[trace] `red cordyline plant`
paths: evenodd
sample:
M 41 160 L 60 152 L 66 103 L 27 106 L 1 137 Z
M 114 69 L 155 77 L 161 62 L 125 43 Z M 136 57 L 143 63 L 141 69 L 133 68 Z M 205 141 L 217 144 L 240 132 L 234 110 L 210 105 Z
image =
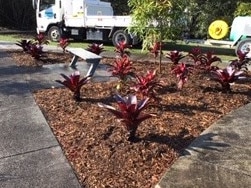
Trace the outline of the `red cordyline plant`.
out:
M 127 41 L 120 41 L 118 45 L 115 46 L 115 50 L 114 50 L 118 55 L 119 53 L 119 57 L 130 56 L 131 54 L 129 50 L 130 47 L 131 49 L 132 45 L 129 45 L 125 42 Z
M 186 56 L 184 55 L 180 52 L 176 50 L 172 51 L 169 51 L 171 52 L 166 54 L 166 58 L 167 58 L 174 64 L 178 64 L 180 60 L 184 58 Z
M 191 51 L 189 51 L 188 56 L 189 57 L 194 61 L 195 65 L 201 64 L 201 58 L 204 56 L 200 48 L 199 47 L 195 47 L 194 49 L 193 47 Z
M 189 74 L 191 71 L 191 67 L 189 67 L 184 63 L 179 63 L 181 64 L 177 64 L 171 71 L 171 73 L 175 74 L 177 78 L 177 87 L 180 91 L 181 90 L 186 82 L 187 82 Z
M 152 47 L 151 47 L 148 49 L 151 54 L 153 54 L 153 55 L 155 59 L 154 63 L 156 64 L 156 60 L 158 56 L 159 56 L 161 52 L 160 53 L 161 47 L 161 43 L 159 42 L 155 42 Z
M 244 72 L 236 69 L 234 67 L 230 66 L 229 66 L 224 69 L 212 70 L 211 73 L 212 79 L 220 83 L 224 92 L 231 92 L 230 84 L 240 79 L 246 78 L 243 75 Z
M 156 99 L 156 94 L 155 89 L 158 87 L 162 87 L 159 80 L 157 80 L 156 75 L 156 70 L 152 71 L 150 71 L 148 70 L 146 75 L 142 76 L 138 75 L 135 75 L 136 82 L 134 84 L 131 88 L 133 90 L 137 93 L 141 95 L 142 98 L 146 97 Z
M 66 47 L 70 45 L 69 39 L 67 38 L 60 38 L 60 40 L 58 44 L 58 46 L 62 48 L 63 52 L 64 54 L 66 50 Z
M 15 44 L 19 46 L 23 49 L 23 51 L 29 54 L 35 59 L 40 59 L 40 56 L 41 58 L 43 52 L 42 49 L 43 48 L 42 45 L 39 45 L 35 43 L 30 40 L 23 39 L 19 41 L 18 40 Z
M 24 52 L 28 52 L 30 48 L 30 47 L 32 44 L 31 40 L 23 39 L 21 40 L 16 42 L 15 44 L 23 49 Z
M 212 66 L 212 63 L 217 62 L 221 63 L 222 62 L 220 58 L 216 56 L 213 55 L 213 52 L 207 52 L 207 53 L 200 56 L 200 59 L 197 65 L 202 68 L 208 71 L 213 70 L 219 69 L 218 68 L 217 66 Z
M 58 80 L 55 81 L 63 85 L 71 91 L 73 92 L 73 99 L 77 101 L 79 101 L 81 100 L 80 93 L 81 87 L 87 83 L 90 79 L 92 77 L 88 76 L 84 77 L 85 78 L 80 79 L 80 72 L 78 71 L 76 71 L 69 76 L 69 77 L 63 74 L 59 74 L 65 79 L 64 81 Z
M 230 61 L 230 66 L 231 66 L 238 70 L 245 69 L 243 70 L 248 70 L 247 66 L 250 60 L 249 57 L 248 59 L 246 55 L 250 52 L 243 52 L 240 50 L 238 50 L 237 53 L 238 59 Z
M 110 66 L 112 67 L 108 69 L 112 74 L 112 76 L 119 78 L 119 84 L 117 85 L 117 89 L 120 90 L 121 86 L 125 85 L 128 80 L 131 76 L 134 76 L 132 62 L 130 60 L 128 56 L 123 56 L 125 57 L 116 58 L 113 65 Z
M 89 47 L 85 50 L 87 50 L 91 52 L 97 54 L 95 55 L 100 55 L 100 53 L 104 51 L 103 44 L 101 44 L 93 43 L 87 46 Z
M 124 98 L 119 95 L 115 95 L 115 97 L 117 104 L 119 108 L 118 110 L 112 106 L 104 104 L 99 103 L 98 105 L 101 107 L 105 108 L 112 113 L 124 124 L 129 133 L 128 141 L 135 141 L 136 137 L 136 133 L 137 129 L 141 122 L 155 115 L 150 113 L 146 114 L 141 112 L 146 108 L 149 98 L 141 99 L 143 100 L 138 101 L 136 96 L 135 95 L 131 95 L 124 97 Z
M 43 51 L 42 49 L 43 47 L 39 45 L 35 44 L 31 44 L 29 48 L 28 52 L 33 58 L 37 60 L 41 58 L 39 57 L 42 57 Z
M 34 43 L 40 45 L 47 44 L 45 45 L 49 44 L 49 42 L 46 38 L 44 34 L 41 33 L 37 35 L 34 39 Z

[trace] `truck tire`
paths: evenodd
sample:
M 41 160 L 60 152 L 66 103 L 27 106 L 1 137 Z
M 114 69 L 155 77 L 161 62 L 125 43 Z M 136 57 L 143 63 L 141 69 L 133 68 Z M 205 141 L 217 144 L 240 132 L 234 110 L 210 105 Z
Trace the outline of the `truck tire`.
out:
M 48 31 L 48 36 L 49 40 L 56 42 L 58 42 L 60 40 L 61 36 L 59 27 L 55 26 L 52 26 Z
M 238 42 L 238 43 L 235 50 L 236 56 L 237 54 L 237 53 L 239 50 L 243 53 L 248 52 L 247 56 L 250 57 L 251 57 L 251 38 L 247 38 L 245 39 L 244 39 Z
M 112 41 L 114 46 L 116 46 L 121 42 L 125 41 L 126 43 L 126 44 L 130 45 L 131 43 L 131 39 L 129 35 L 129 34 L 122 30 L 118 30 L 115 32 L 114 33 L 112 37 Z

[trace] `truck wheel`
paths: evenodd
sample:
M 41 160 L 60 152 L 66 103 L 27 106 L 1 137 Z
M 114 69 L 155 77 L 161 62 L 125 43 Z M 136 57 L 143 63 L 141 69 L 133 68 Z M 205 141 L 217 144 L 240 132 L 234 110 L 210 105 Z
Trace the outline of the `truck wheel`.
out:
M 248 52 L 247 57 L 251 57 L 251 38 L 247 38 L 242 40 L 237 44 L 235 51 L 235 52 L 238 57 L 238 53 L 237 53 L 239 50 L 243 53 Z
M 125 31 L 121 30 L 116 30 L 118 31 L 114 32 L 112 39 L 113 45 L 116 46 L 121 42 L 125 41 L 126 43 L 126 44 L 130 45 L 131 43 L 131 39 L 130 37 Z
M 54 26 L 50 27 L 50 28 L 48 32 L 48 36 L 49 40 L 56 42 L 58 42 L 60 39 L 61 38 L 60 31 L 59 27 L 55 26 Z

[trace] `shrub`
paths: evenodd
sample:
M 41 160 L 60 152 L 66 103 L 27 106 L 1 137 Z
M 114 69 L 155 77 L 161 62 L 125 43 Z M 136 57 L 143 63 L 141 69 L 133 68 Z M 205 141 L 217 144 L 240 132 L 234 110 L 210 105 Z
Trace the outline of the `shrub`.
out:
M 222 62 L 220 58 L 218 57 L 213 55 L 213 52 L 208 52 L 205 54 L 201 55 L 199 59 L 200 59 L 197 65 L 198 66 L 201 68 L 206 70 L 207 71 L 218 69 L 218 67 L 217 66 L 213 66 L 212 63 L 217 62 L 221 63 Z
M 117 104 L 119 108 L 118 110 L 112 106 L 104 104 L 99 103 L 98 105 L 101 107 L 105 108 L 113 114 L 124 124 L 129 133 L 128 141 L 135 141 L 135 138 L 137 129 L 141 122 L 155 115 L 153 114 L 143 114 L 142 111 L 146 108 L 149 98 L 146 98 L 139 101 L 137 101 L 137 97 L 135 95 L 131 95 L 124 97 L 124 98 L 119 95 L 115 95 L 115 97 Z
M 117 89 L 120 90 L 121 86 L 125 85 L 126 83 L 130 78 L 130 77 L 134 76 L 132 62 L 130 61 L 128 56 L 122 56 L 124 57 L 116 58 L 113 65 L 110 66 L 112 67 L 107 70 L 111 72 L 112 72 L 112 76 L 119 78 L 119 84 L 117 85 Z
M 20 39 L 22 40 L 16 42 L 15 44 L 23 49 L 24 52 L 28 52 L 32 43 L 31 40 L 24 39 Z
M 172 51 L 171 52 L 166 54 L 166 58 L 167 58 L 174 64 L 178 64 L 180 60 L 184 58 L 185 56 L 180 52 L 176 50 Z
M 39 58 L 40 60 L 40 56 L 41 57 L 43 53 L 42 46 L 38 45 L 33 43 L 33 44 L 30 45 L 29 48 L 28 52 L 33 58 L 38 60 Z
M 44 45 L 45 43 L 45 45 L 49 44 L 49 42 L 46 38 L 45 35 L 40 33 L 40 34 L 37 35 L 34 39 L 34 43 L 40 46 Z
M 182 64 L 177 64 L 171 71 L 171 73 L 175 74 L 177 78 L 177 87 L 180 91 L 181 90 L 186 82 L 187 82 L 189 74 L 191 71 L 191 67 L 189 67 L 184 63 L 180 63 Z
M 126 41 L 122 41 L 124 42 L 119 42 L 119 44 L 115 46 L 115 50 L 114 51 L 120 56 L 118 57 L 130 56 L 131 52 L 130 54 L 129 48 L 133 47 L 132 46 L 127 44 Z
M 89 47 L 85 50 L 87 50 L 91 52 L 96 54 L 97 55 L 98 55 L 102 52 L 104 51 L 103 44 L 101 44 L 93 43 L 87 46 Z
M 159 80 L 156 79 L 156 70 L 152 71 L 147 71 L 147 74 L 144 76 L 139 75 L 135 75 L 135 80 L 134 85 L 130 88 L 133 90 L 137 93 L 141 95 L 142 98 L 147 97 L 155 99 L 157 98 L 156 95 L 155 89 L 158 87 L 162 87 Z
M 229 66 L 224 69 L 212 70 L 211 73 L 212 79 L 220 83 L 224 92 L 231 92 L 230 83 L 232 83 L 240 79 L 245 78 L 243 75 L 243 71 L 236 70 L 234 67 L 230 66 Z
M 237 5 L 237 7 L 234 13 L 234 17 L 241 16 L 251 16 L 251 3 L 249 3 L 239 2 Z
M 58 44 L 58 46 L 62 48 L 63 52 L 64 53 L 65 53 L 66 47 L 70 45 L 69 39 L 67 38 L 60 38 L 60 40 Z
M 78 71 L 76 71 L 69 76 L 69 77 L 63 74 L 59 74 L 66 80 L 62 81 L 58 80 L 55 81 L 63 85 L 71 91 L 73 92 L 73 99 L 77 101 L 79 101 L 81 100 L 80 93 L 81 87 L 87 83 L 90 79 L 92 77 L 88 76 L 84 77 L 85 78 L 80 79 L 80 72 Z
M 247 66 L 250 60 L 250 59 L 245 56 L 250 52 L 243 52 L 239 50 L 237 52 L 238 59 L 237 59 L 230 61 L 230 66 L 231 66 L 236 69 L 238 70 L 245 69 L 243 70 L 248 70 Z

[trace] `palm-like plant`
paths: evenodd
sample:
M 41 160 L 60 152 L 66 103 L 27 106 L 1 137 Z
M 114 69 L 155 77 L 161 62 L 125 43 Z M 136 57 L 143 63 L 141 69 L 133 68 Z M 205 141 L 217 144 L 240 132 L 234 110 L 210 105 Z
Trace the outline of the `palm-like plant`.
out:
M 238 70 L 245 69 L 243 70 L 248 70 L 247 66 L 250 60 L 250 59 L 245 56 L 250 52 L 243 52 L 240 50 L 238 50 L 237 53 L 238 59 L 237 59 L 230 61 L 230 66 L 231 66 Z
M 42 46 L 38 45 L 34 43 L 35 44 L 31 44 L 29 48 L 28 52 L 33 58 L 37 60 L 41 58 L 39 57 L 41 57 L 43 53 Z
M 185 56 L 180 52 L 176 50 L 172 51 L 169 51 L 171 52 L 166 54 L 166 58 L 167 58 L 174 64 L 178 64 L 180 60 L 184 58 Z
M 15 44 L 23 49 L 24 52 L 28 52 L 30 49 L 31 44 L 32 44 L 31 40 L 23 39 L 21 40 L 16 42 Z
M 104 51 L 103 44 L 101 44 L 93 43 L 87 46 L 89 47 L 85 50 L 87 50 L 91 52 L 96 54 L 97 55 L 98 55 L 102 52 Z
M 214 55 L 213 56 L 213 52 L 207 52 L 205 55 L 201 55 L 200 57 L 199 66 L 200 66 L 204 69 L 208 71 L 217 69 L 219 68 L 216 66 L 212 66 L 212 63 L 217 62 L 221 63 L 222 62 L 220 58 Z
M 148 49 L 151 54 L 153 54 L 154 58 L 155 59 L 154 64 L 156 64 L 157 58 L 161 53 L 161 42 L 156 42 L 152 45 L 154 46 L 149 47 L 149 49 Z
M 112 106 L 104 104 L 99 103 L 98 105 L 101 107 L 105 108 L 115 115 L 125 126 L 128 131 L 129 131 L 129 135 L 128 140 L 130 141 L 134 141 L 135 139 L 137 129 L 141 122 L 155 115 L 153 114 L 145 114 L 141 112 L 146 108 L 149 98 L 146 98 L 142 100 L 138 101 L 136 96 L 135 95 L 131 95 L 124 97 L 124 98 L 119 95 L 115 95 L 115 97 L 117 104 L 119 108 L 118 110 Z
M 119 89 L 121 88 L 121 84 L 124 85 L 130 77 L 130 76 L 134 76 L 132 62 L 130 61 L 128 56 L 123 56 L 125 57 L 116 58 L 114 64 L 110 66 L 112 67 L 107 70 L 111 72 L 112 72 L 112 76 L 119 78 L 119 84 L 117 85 L 117 89 Z
M 155 90 L 158 87 L 162 87 L 159 80 L 156 79 L 156 70 L 152 71 L 147 71 L 147 74 L 145 76 L 135 75 L 136 83 L 135 81 L 134 85 L 130 88 L 135 91 L 135 92 L 140 94 L 142 98 L 147 97 L 151 98 L 156 99 Z
M 45 45 L 49 44 L 49 42 L 46 38 L 44 34 L 41 33 L 37 35 L 34 39 L 34 43 L 40 45 L 40 46 L 44 44 L 47 44 Z
M 213 70 L 211 71 L 212 79 L 220 83 L 222 87 L 223 91 L 227 92 L 231 92 L 230 83 L 232 83 L 240 79 L 245 78 L 243 74 L 245 72 L 235 69 L 234 67 L 230 66 L 229 66 L 224 69 Z
M 127 41 L 121 41 L 118 43 L 119 44 L 115 46 L 115 50 L 114 50 L 118 55 L 119 53 L 119 57 L 130 56 L 131 52 L 130 54 L 129 48 L 133 47 L 131 46 L 133 45 L 129 45 L 125 42 Z
M 58 44 L 58 46 L 62 48 L 63 52 L 64 53 L 65 53 L 66 47 L 70 45 L 69 40 L 68 38 L 60 38 L 60 40 Z
M 92 77 L 88 76 L 84 77 L 85 78 L 80 79 L 80 72 L 78 71 L 76 71 L 69 76 L 69 77 L 63 74 L 59 74 L 65 79 L 64 81 L 58 80 L 55 81 L 63 85 L 71 91 L 73 92 L 73 99 L 77 101 L 79 101 L 81 100 L 80 93 L 81 87 L 87 83 L 90 79 Z
M 204 55 L 199 47 L 195 47 L 194 49 L 193 47 L 191 51 L 189 51 L 188 56 L 189 57 L 193 60 L 195 65 L 201 64 L 201 59 Z
M 171 73 L 175 74 L 177 78 L 177 87 L 180 91 L 181 90 L 186 82 L 187 82 L 190 71 L 191 73 L 191 68 L 189 67 L 184 63 L 179 63 L 181 64 L 177 64 L 171 71 Z

